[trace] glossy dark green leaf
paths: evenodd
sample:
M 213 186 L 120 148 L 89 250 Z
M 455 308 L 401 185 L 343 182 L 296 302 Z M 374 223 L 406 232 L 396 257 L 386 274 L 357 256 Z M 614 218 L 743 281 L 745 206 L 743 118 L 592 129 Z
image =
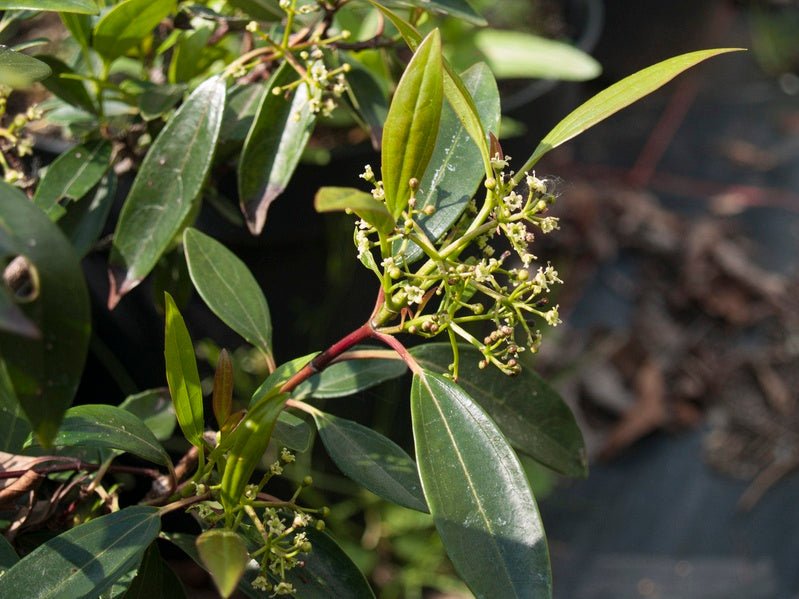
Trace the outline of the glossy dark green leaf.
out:
M 425 496 L 441 539 L 458 573 L 477 597 L 519 598 L 524 597 L 552 597 L 551 576 L 546 538 L 535 501 L 519 460 L 495 424 L 464 390 L 449 380 L 426 370 L 414 376 L 411 394 L 411 410 L 417 462 Z
M 385 204 L 377 200 L 369 193 L 354 188 L 344 187 L 321 187 L 315 196 L 314 205 L 317 212 L 350 211 L 356 213 L 359 217 L 382 233 L 389 234 L 394 229 L 395 220 L 388 211 Z
M 247 136 L 238 167 L 238 185 L 241 207 L 251 232 L 258 234 L 262 231 L 270 204 L 283 192 L 297 165 L 313 129 L 316 117 L 310 107 L 311 93 L 306 83 L 301 83 L 286 97 L 285 93 L 274 94 L 273 90 L 293 82 L 296 78 L 296 73 L 285 61 L 275 73 L 264 90 L 258 109 Z
M 320 352 L 314 352 L 314 353 L 299 357 L 278 366 L 263 382 L 252 395 L 249 406 L 251 406 L 277 388 L 284 384 L 295 374 L 308 364 L 311 360 L 317 356 Z
M 132 413 L 119 407 L 98 404 L 76 406 L 67 411 L 56 436 L 53 440 L 53 445 L 65 447 L 79 446 L 118 450 L 130 453 L 154 463 L 166 466 L 171 464 L 170 458 L 157 439 L 143 421 Z
M 328 453 L 336 465 L 344 474 L 368 490 L 382 498 L 418 511 L 428 512 L 415 463 L 405 451 L 388 438 L 358 423 L 316 410 L 313 414 L 320 436 Z
M 263 83 L 254 83 L 252 84 L 231 86 L 228 92 L 220 135 L 220 143 L 240 143 L 244 141 L 255 117 L 264 92 L 267 86 Z
M 226 324 L 250 343 L 263 351 L 266 355 L 271 355 L 272 326 L 269 308 L 260 287 L 251 272 L 241 260 L 221 243 L 193 228 L 186 228 L 183 239 L 186 257 L 190 275 L 196 289 L 209 308 Z
M 161 21 L 176 10 L 177 4 L 175 0 L 160 0 L 156 2 L 149 0 L 124 0 L 110 9 L 97 23 L 94 28 L 93 41 L 93 48 L 108 61 L 113 60 L 125 54 L 130 50 L 138 45 L 151 34 Z
M 92 113 L 97 110 L 87 90 L 83 81 L 70 78 L 65 78 L 60 75 L 74 75 L 75 71 L 56 57 L 48 55 L 41 55 L 36 58 L 47 64 L 51 71 L 51 75 L 43 80 L 42 84 L 51 92 L 69 104 Z
M 383 382 L 403 375 L 406 371 L 405 363 L 401 360 L 377 358 L 378 359 L 365 359 L 347 360 L 331 365 L 298 386 L 292 395 L 295 399 L 301 399 L 306 397 L 325 398 L 344 397 L 370 388 Z
M 483 55 L 497 78 L 532 78 L 583 81 L 597 77 L 601 72 L 601 65 L 588 54 L 569 44 L 533 35 L 525 32 L 495 29 L 484 29 L 475 34 L 474 43 Z
M 202 391 L 192 341 L 183 319 L 171 296 L 167 293 L 165 297 L 166 316 L 165 343 L 166 374 L 169 388 L 178 422 L 187 440 L 196 446 L 201 446 L 204 427 L 204 417 Z
M 137 572 L 128 589 L 123 595 L 124 599 L 181 599 L 187 596 L 180 580 L 161 556 L 156 542 L 152 542 L 145 552 Z
M 313 436 L 313 430 L 305 421 L 297 417 L 286 411 L 282 411 L 279 416 L 272 434 L 272 437 L 276 445 L 300 452 L 306 452 L 310 447 Z
M 374 599 L 374 594 L 364 576 L 353 562 L 331 537 L 310 527 L 304 530 L 313 548 L 310 554 L 303 556 L 304 568 L 295 568 L 287 572 L 286 578 L 297 590 L 296 596 L 306 599 Z
M 7 47 L 0 45 L 0 85 L 16 88 L 25 88 L 30 86 L 34 83 L 49 76 L 51 72 L 49 67 L 42 61 Z
M 430 240 L 435 241 L 455 223 L 477 191 L 484 174 L 476 165 L 481 159 L 480 149 L 475 145 L 463 123 L 447 101 L 442 110 L 440 130 L 434 151 L 417 195 L 417 208 L 432 206 L 436 209 L 431 216 L 422 215 L 418 221 Z M 489 68 L 483 63 L 478 63 L 461 75 L 465 87 L 474 100 L 484 129 L 490 131 L 498 131 L 501 112 L 499 94 L 495 80 Z M 422 256 L 422 249 L 411 243 L 406 251 L 405 260 L 409 263 Z
M 544 137 L 520 171 L 525 172 L 534 166 L 546 153 L 578 135 L 617 112 L 659 88 L 684 71 L 707 59 L 721 54 L 741 50 L 736 48 L 724 48 L 692 52 L 671 58 L 646 68 L 625 78 L 594 96 L 574 110 L 561 121 Z
M 198 553 L 205 567 L 211 575 L 217 589 L 224 599 L 228 597 L 235 591 L 250 559 L 244 540 L 236 533 L 230 530 L 213 529 L 205 532 L 196 538 L 196 544 Z
M 441 54 L 441 40 L 438 30 L 433 30 L 417 48 L 398 85 L 391 103 L 385 124 L 382 153 L 382 175 L 386 205 L 394 220 L 400 217 L 412 192 L 408 182 L 414 178 L 420 181 L 426 169 L 436 143 L 443 101 L 443 64 Z
M 3 285 L 0 289 L 0 331 L 33 339 L 37 339 L 41 338 L 41 332 L 31 319 L 28 318 L 16 302 L 12 292 Z
M 67 205 L 66 213 L 58 222 L 60 228 L 68 238 L 79 257 L 85 256 L 94 246 L 103 230 L 112 206 L 116 197 L 117 183 L 117 178 L 113 170 L 109 170 L 92 192 L 81 202 L 72 202 Z
M 400 0 L 397 4 L 411 6 L 435 13 L 455 17 L 481 27 L 487 25 L 486 20 L 474 10 L 470 4 L 465 0 Z
M 16 10 L 35 10 L 54 11 L 70 13 L 95 14 L 98 12 L 97 3 L 93 0 L 0 0 L 0 10 L 5 10 L 9 9 Z
M 587 458 L 582 436 L 571 411 L 555 391 L 533 371 L 531 360 L 522 358 L 523 369 L 518 375 L 510 377 L 495 368 L 479 369 L 478 364 L 482 356 L 479 351 L 470 346 L 462 345 L 459 349 L 459 376 L 458 383 L 493 419 L 514 447 L 554 470 L 570 476 L 585 476 L 587 472 Z M 423 367 L 431 371 L 443 373 L 447 371 L 452 359 L 451 348 L 448 343 L 422 344 L 411 349 L 412 354 Z
M 39 183 L 33 201 L 54 221 L 60 219 L 67 211 L 60 201 L 65 200 L 80 200 L 96 185 L 110 168 L 111 144 L 105 140 L 99 140 L 88 144 L 74 147 L 60 155 L 48 168 L 46 173 Z
M 174 107 L 183 97 L 186 90 L 186 86 L 181 84 L 163 84 L 152 86 L 144 90 L 139 96 L 137 103 L 142 116 L 146 120 L 152 120 L 161 117 Z
M 115 306 L 123 295 L 135 287 L 152 269 L 196 207 L 202 186 L 211 164 L 218 137 L 225 97 L 225 83 L 222 78 L 212 77 L 199 86 L 165 126 L 146 155 L 123 208 L 116 228 L 110 262 L 111 291 L 109 295 L 109 307 Z
M 25 417 L 23 410 L 14 393 L 14 389 L 4 361 L 0 357 L 0 451 L 8 453 L 19 453 L 31 431 L 30 425 Z
M 230 447 L 221 483 L 221 502 L 229 509 L 236 505 L 268 446 L 276 421 L 289 396 L 276 391 L 254 404 L 237 427 L 229 436 Z
M 171 437 L 176 425 L 176 417 L 168 389 L 164 388 L 157 388 L 144 391 L 127 397 L 118 407 L 133 414 L 139 418 L 159 441 L 165 441 Z
M 90 324 L 89 299 L 79 261 L 68 241 L 52 222 L 20 192 L 4 183 L 0 183 L 0 229 L 14 245 L 13 252 L 24 257 L 35 270 L 34 289 L 29 301 L 18 305 L 43 334 L 39 340 L 0 332 L 0 354 L 6 363 L 16 396 L 41 443 L 47 446 L 56 433 L 61 418 L 72 401 L 82 373 L 88 347 Z
M 36 597 L 40 599 L 61 599 L 67 597 L 86 597 L 97 596 L 112 585 L 116 579 L 137 566 L 146 548 L 157 536 L 160 530 L 160 518 L 157 508 L 142 506 L 133 506 L 95 519 L 71 529 L 51 539 L 38 547 L 0 577 L 0 597 Z
M 19 561 L 19 557 L 14 549 L 5 537 L 0 535 L 0 571 L 6 571 Z
M 490 162 L 488 136 L 481 123 L 480 117 L 474 102 L 467 91 L 463 82 L 446 60 L 444 60 L 443 87 L 444 95 L 481 152 L 484 168 L 486 174 L 492 173 Z M 422 38 L 420 33 L 409 23 L 375 0 L 366 0 L 383 13 L 397 29 L 410 49 L 415 51 Z
M 369 70 L 363 67 L 358 61 L 350 60 L 351 69 L 347 74 L 347 83 L 354 108 L 368 127 L 374 150 L 379 150 L 382 144 L 383 128 L 388 113 L 389 103 L 388 95 Z

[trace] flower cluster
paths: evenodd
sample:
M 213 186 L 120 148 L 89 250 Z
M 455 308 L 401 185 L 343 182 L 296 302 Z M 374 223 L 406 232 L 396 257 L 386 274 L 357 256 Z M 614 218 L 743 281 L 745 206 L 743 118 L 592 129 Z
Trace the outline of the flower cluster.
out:
M 36 106 L 29 107 L 26 112 L 17 114 L 6 124 L 6 118 L 7 96 L 0 92 L 0 167 L 4 181 L 24 189 L 34 185 L 34 180 L 26 175 L 21 159 L 31 154 L 33 146 L 33 138 L 25 131 L 31 122 L 41 119 L 43 115 L 42 111 Z
M 441 237 L 431 239 L 426 226 L 434 210 L 432 206 L 418 206 L 415 197 L 411 198 L 392 235 L 381 241 L 375 229 L 362 219 L 357 222 L 354 237 L 359 259 L 381 279 L 388 307 L 401 324 L 385 329 L 391 332 L 406 332 L 430 338 L 447 330 L 454 350 L 453 376 L 457 376 L 456 335 L 478 348 L 483 355 L 480 367 L 493 364 L 510 375 L 519 371 L 519 354 L 525 350 L 536 352 L 542 336 L 534 323 L 543 322 L 553 327 L 560 322 L 557 306 L 548 307 L 548 295 L 561 280 L 552 264 L 541 265 L 530 249 L 537 234 L 546 234 L 558 228 L 558 220 L 547 213 L 555 198 L 552 183 L 529 172 L 516 186 L 511 173 L 505 173 L 511 157 L 495 155 L 492 161 L 495 177 L 485 180 L 486 196 L 480 207 L 473 199 L 459 219 Z M 378 200 L 385 200 L 382 185 L 368 164 L 360 177 L 372 186 L 372 196 Z M 491 323 L 489 334 L 477 335 L 474 331 L 475 323 Z M 420 249 L 429 260 L 417 268 L 412 262 Z M 382 260 L 376 260 L 373 254 L 379 248 Z M 377 323 L 382 326 L 392 318 L 385 317 Z M 410 186 L 419 196 L 418 183 Z

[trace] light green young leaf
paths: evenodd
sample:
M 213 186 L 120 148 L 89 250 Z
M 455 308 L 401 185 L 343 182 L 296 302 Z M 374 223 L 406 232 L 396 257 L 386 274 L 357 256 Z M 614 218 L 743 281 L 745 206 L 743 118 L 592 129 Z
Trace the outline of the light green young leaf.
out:
M 129 396 L 121 403 L 119 407 L 137 416 L 147 427 L 159 441 L 165 441 L 171 437 L 176 424 L 176 417 L 168 389 L 164 388 L 157 388 L 148 390 Z
M 250 230 L 254 234 L 259 234 L 264 226 L 269 206 L 284 191 L 301 157 L 315 124 L 315 115 L 310 106 L 311 95 L 308 85 L 301 83 L 286 97 L 285 93 L 274 94 L 273 90 L 291 84 L 296 78 L 296 73 L 285 61 L 273 75 L 265 88 L 256 114 L 245 141 L 238 167 L 238 185 L 241 207 Z
M 345 475 L 379 497 L 411 509 L 424 512 L 428 511 L 422 492 L 416 465 L 405 451 L 388 438 L 358 423 L 316 410 L 312 414 L 325 447 L 332 460 Z
M 468 22 L 479 27 L 483 27 L 487 25 L 486 20 L 474 10 L 474 8 L 465 0 L 399 0 L 397 4 L 420 8 L 426 11 L 438 14 L 448 15 Z
M 105 140 L 99 140 L 88 144 L 76 146 L 61 154 L 48 168 L 46 173 L 37 187 L 33 202 L 43 210 L 53 221 L 57 221 L 66 213 L 66 209 L 60 202 L 65 199 L 76 201 L 84 197 L 100 180 L 110 168 L 111 144 Z
M 212 160 L 219 133 L 225 98 L 225 80 L 214 76 L 201 84 L 168 122 L 148 151 L 121 212 L 114 236 L 109 269 L 111 284 L 108 303 L 112 309 L 124 295 L 138 285 L 151 270 L 169 246 L 197 205 L 198 198 Z
M 246 546 L 243 540 L 237 533 L 230 530 L 212 529 L 206 531 L 197 537 L 196 542 L 197 550 L 204 566 L 210 574 L 221 596 L 226 599 L 235 591 L 250 559 Z
M 169 388 L 178 422 L 187 440 L 197 447 L 201 446 L 204 427 L 204 417 L 202 391 L 192 341 L 183 319 L 171 296 L 165 292 L 166 323 L 165 341 L 166 374 Z
M 344 187 L 322 187 L 317 192 L 314 202 L 314 206 L 317 212 L 350 211 L 354 212 L 362 219 L 383 233 L 388 234 L 394 229 L 395 221 L 387 209 L 385 204 L 377 200 L 370 194 L 354 188 Z
M 439 534 L 456 570 L 477 597 L 519 598 L 524 597 L 551 598 L 551 575 L 545 535 L 534 497 L 518 459 L 495 424 L 464 390 L 451 381 L 424 369 L 414 376 L 411 394 L 411 410 L 417 462 L 425 496 Z
M 152 542 L 145 553 L 137 571 L 122 599 L 182 599 L 186 597 L 186 593 L 180 580 L 159 553 L 156 542 Z
M 723 48 L 692 52 L 671 58 L 646 68 L 621 80 L 593 97 L 574 110 L 552 129 L 539 144 L 524 166 L 520 169 L 518 177 L 533 167 L 546 153 L 578 135 L 617 112 L 659 88 L 684 71 L 709 58 L 725 53 L 742 50 L 737 48 Z
M 94 49 L 107 60 L 111 61 L 125 54 L 148 37 L 161 21 L 176 10 L 178 3 L 174 0 L 160 0 L 156 2 L 149 0 L 124 0 L 109 10 L 97 23 L 94 28 L 93 43 Z
M 184 232 L 183 241 L 189 272 L 196 289 L 209 308 L 225 323 L 250 343 L 271 357 L 272 325 L 268 304 L 256 280 L 245 264 L 221 243 L 193 228 L 187 228 Z
M 142 420 L 128 411 L 114 405 L 78 405 L 67 411 L 56 436 L 52 443 L 57 446 L 85 446 L 124 451 L 154 463 L 171 467 L 171 460 L 158 440 Z
M 307 397 L 322 398 L 330 398 L 345 397 L 370 388 L 386 381 L 402 376 L 407 370 L 405 363 L 399 359 L 370 358 L 364 359 L 347 360 L 333 364 L 296 387 L 291 396 L 295 399 L 303 399 Z
M 0 0 L 0 10 L 32 10 L 55 11 L 69 13 L 96 14 L 98 12 L 98 8 L 94 0 Z
M 569 408 L 552 388 L 533 371 L 530 361 L 523 359 L 523 369 L 517 376 L 509 377 L 495 368 L 481 370 L 477 365 L 482 357 L 479 351 L 470 346 L 462 345 L 458 347 L 460 355 L 458 383 L 493 419 L 513 446 L 550 468 L 569 476 L 587 476 L 587 458 L 581 433 Z M 452 356 L 450 343 L 433 343 L 415 346 L 410 351 L 421 366 L 430 371 L 442 373 L 447 372 Z
M 0 45 L 0 85 L 15 88 L 25 88 L 31 86 L 34 82 L 47 78 L 51 73 L 50 68 L 42 61 L 7 47 Z
M 64 413 L 71 403 L 80 380 L 88 347 L 90 324 L 89 299 L 79 261 L 68 241 L 47 216 L 19 191 L 0 181 L 0 233 L 13 246 L 10 251 L 23 257 L 34 269 L 33 288 L 28 302 L 17 305 L 43 334 L 41 338 L 31 338 L 0 332 L 0 354 L 6 363 L 15 394 L 40 442 L 47 447 L 55 435 Z
M 413 179 L 420 181 L 428 164 L 436 143 L 442 107 L 443 93 L 443 66 L 441 54 L 441 40 L 438 30 L 433 30 L 418 47 L 404 72 L 393 97 L 385 123 L 382 153 L 382 176 L 386 206 L 395 222 L 405 209 L 412 192 L 409 182 Z
M 431 216 L 421 215 L 417 221 L 431 241 L 439 239 L 458 219 L 476 192 L 484 174 L 473 166 L 481 160 L 481 151 L 472 141 L 466 128 L 448 101 L 442 109 L 440 130 L 434 151 L 417 195 L 417 210 L 431 205 L 436 209 Z M 501 113 L 499 91 L 490 69 L 483 63 L 478 63 L 461 75 L 465 88 L 474 101 L 484 130 L 498 131 Z M 404 258 L 408 264 L 422 256 L 422 249 L 412 243 L 407 249 Z M 395 242 L 395 252 L 399 247 L 399 242 Z
M 160 517 L 157 508 L 143 506 L 132 506 L 77 526 L 53 538 L 36 548 L 6 572 L 0 579 L 0 597 L 35 597 L 39 599 L 61 599 L 65 597 L 96 597 L 113 584 L 118 578 L 137 566 L 148 545 L 157 537 L 160 530 Z
M 280 393 L 276 390 L 253 405 L 234 431 L 228 437 L 230 448 L 221 483 L 221 497 L 223 505 L 229 509 L 236 505 L 268 446 L 277 418 L 283 409 L 288 398 L 288 394 Z

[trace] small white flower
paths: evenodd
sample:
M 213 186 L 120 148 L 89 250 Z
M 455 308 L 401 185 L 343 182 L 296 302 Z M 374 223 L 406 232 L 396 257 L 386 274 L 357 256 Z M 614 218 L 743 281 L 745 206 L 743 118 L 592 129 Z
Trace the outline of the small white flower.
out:
M 274 593 L 276 595 L 293 595 L 296 593 L 296 589 L 289 583 L 284 581 L 279 583 L 275 588 Z
M 266 577 L 259 575 L 250 583 L 253 588 L 265 592 L 271 590 L 271 585 L 268 581 Z
M 411 303 L 421 304 L 423 300 L 424 296 L 424 290 L 418 286 L 410 285 L 405 285 L 404 290 L 408 298 L 408 302 Z
M 281 451 L 280 458 L 286 463 L 291 463 L 295 461 L 295 455 L 286 448 L 284 447 Z
M 283 473 L 283 469 L 280 463 L 276 461 L 270 465 L 270 472 L 274 475 L 280 475 Z
M 385 200 L 385 194 L 382 181 L 378 181 L 376 186 L 371 192 L 373 196 L 376 200 Z
M 361 178 L 368 182 L 373 181 L 375 178 L 371 165 L 367 164 L 364 168 L 364 172 L 359 175 L 359 178 Z
M 546 182 L 536 177 L 534 172 L 532 175 L 526 175 L 526 182 L 530 190 L 538 194 L 545 194 L 547 190 Z
M 551 326 L 557 326 L 562 321 L 559 319 L 558 306 L 556 306 L 544 313 L 544 317 L 547 323 Z
M 511 211 L 518 211 L 522 206 L 523 201 L 523 197 L 514 191 L 511 191 L 511 193 L 503 198 L 503 202 L 507 208 Z
M 546 234 L 551 232 L 551 231 L 559 229 L 559 222 L 558 218 L 554 217 L 546 217 L 539 220 L 538 224 L 542 232 Z

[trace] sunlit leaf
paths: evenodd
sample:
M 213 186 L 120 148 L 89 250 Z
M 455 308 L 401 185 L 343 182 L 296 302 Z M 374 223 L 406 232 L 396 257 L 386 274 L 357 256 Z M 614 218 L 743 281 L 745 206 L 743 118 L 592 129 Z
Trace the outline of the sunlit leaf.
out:
M 314 202 L 315 209 L 319 212 L 343 211 L 347 210 L 355 213 L 366 222 L 375 227 L 378 231 L 388 234 L 393 230 L 395 221 L 387 209 L 385 204 L 377 200 L 369 193 L 354 188 L 342 187 L 322 187 L 317 192 Z
M 107 60 L 113 60 L 125 54 L 148 37 L 161 21 L 176 10 L 177 4 L 175 0 L 160 0 L 156 2 L 149 0 L 124 0 L 110 9 L 97 23 L 94 28 L 93 41 L 93 48 Z
M 97 3 L 93 0 L 0 0 L 0 10 L 34 10 L 55 11 L 69 13 L 96 14 L 98 11 Z
M 229 597 L 235 590 L 244 572 L 250 558 L 245 543 L 238 534 L 230 530 L 212 529 L 201 534 L 196 540 L 196 544 L 199 556 L 212 578 L 220 594 L 225 598 Z
M 486 20 L 476 12 L 466 0 L 399 0 L 397 4 L 411 6 L 435 13 L 451 16 L 468 22 L 474 25 L 481 26 L 487 25 Z
M 166 316 L 165 344 L 166 374 L 169 388 L 178 422 L 187 440 L 196 446 L 201 446 L 204 427 L 204 417 L 202 391 L 192 341 L 184 321 L 171 296 L 167 292 L 165 296 Z
M 414 376 L 411 394 L 411 409 L 417 462 L 425 496 L 437 529 L 448 554 L 460 576 L 478 597 L 520 598 L 525 597 L 552 597 L 551 576 L 546 538 L 535 501 L 521 465 L 499 429 L 466 392 L 451 381 L 424 369 Z
M 0 85 L 16 88 L 25 88 L 30 86 L 34 83 L 49 76 L 51 71 L 47 64 L 37 59 L 7 47 L 0 45 Z

